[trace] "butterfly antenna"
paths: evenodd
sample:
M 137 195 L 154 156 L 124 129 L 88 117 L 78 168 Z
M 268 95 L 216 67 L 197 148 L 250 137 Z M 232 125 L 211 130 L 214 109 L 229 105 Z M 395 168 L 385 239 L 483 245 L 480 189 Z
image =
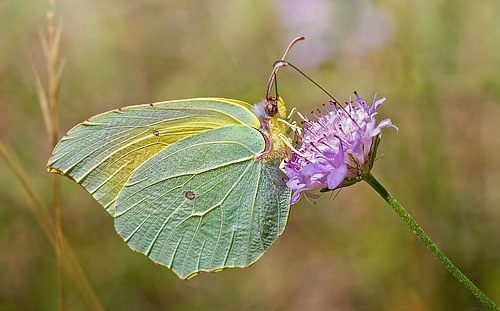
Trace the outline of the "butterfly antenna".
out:
M 280 67 L 287 66 L 282 64 L 279 62 L 283 62 L 286 57 L 288 53 L 295 44 L 300 41 L 305 40 L 305 36 L 301 36 L 296 38 L 289 44 L 289 45 L 285 51 L 281 59 L 273 65 L 273 69 L 270 76 L 267 84 L 266 93 L 266 99 L 270 99 L 270 93 L 274 83 L 276 92 L 276 97 L 278 96 L 277 89 L 276 75 Z
M 281 59 L 275 62 L 273 66 L 273 71 L 272 71 L 267 84 L 266 95 L 266 100 L 272 100 L 273 98 L 270 94 L 273 84 L 275 85 L 276 97 L 278 97 L 277 84 L 277 80 L 276 78 L 279 68 L 287 66 L 290 66 L 311 82 L 331 98 L 334 104 L 339 106 L 349 117 L 355 124 L 359 127 L 359 126 L 355 120 L 351 115 L 340 103 L 335 97 L 318 83 L 311 78 L 296 66 L 284 60 L 291 49 L 296 43 L 300 41 L 305 40 L 305 36 L 301 36 L 294 39 L 289 45 L 285 51 Z
M 356 121 L 351 115 L 340 103 L 335 97 L 318 83 L 311 78 L 296 66 L 286 61 L 282 60 L 277 60 L 279 61 L 276 61 L 274 66 L 277 67 L 282 67 L 289 66 L 291 67 L 311 82 L 331 98 L 334 104 L 338 105 L 349 117 L 354 123 L 356 126 L 360 127 Z M 346 105 L 347 107 L 347 103 L 346 101 Z M 356 91 L 355 94 L 357 95 Z
M 339 101 L 329 92 L 318 83 L 311 78 L 301 70 L 297 67 L 289 62 L 283 60 L 279 60 L 275 62 L 275 66 L 282 67 L 289 66 L 291 67 L 311 82 L 326 94 L 333 100 L 333 102 L 341 106 Z

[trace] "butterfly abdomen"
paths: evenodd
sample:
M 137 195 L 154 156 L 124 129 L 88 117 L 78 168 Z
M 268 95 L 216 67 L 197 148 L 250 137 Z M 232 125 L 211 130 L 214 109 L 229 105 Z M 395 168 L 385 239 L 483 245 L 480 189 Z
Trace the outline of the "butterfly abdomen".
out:
M 278 121 L 278 118 L 274 117 L 269 117 L 267 121 L 267 130 L 262 130 L 263 134 L 267 136 L 266 141 L 266 148 L 262 154 L 258 157 L 260 161 L 265 162 L 280 162 L 286 158 L 291 154 L 290 149 L 287 145 L 284 140 L 288 140 L 288 143 L 291 144 L 291 139 L 287 135 L 285 126 Z

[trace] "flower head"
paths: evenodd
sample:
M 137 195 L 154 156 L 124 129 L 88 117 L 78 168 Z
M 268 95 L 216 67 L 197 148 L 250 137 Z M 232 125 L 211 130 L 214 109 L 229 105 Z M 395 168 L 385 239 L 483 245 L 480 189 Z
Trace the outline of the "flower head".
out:
M 303 120 L 303 133 L 298 135 L 298 149 L 294 151 L 292 157 L 285 165 L 285 172 L 288 177 L 287 186 L 294 191 L 290 204 L 296 203 L 300 198 L 302 193 L 309 195 L 306 191 L 316 189 L 334 189 L 340 186 L 352 184 L 357 181 L 366 167 L 370 169 L 373 164 L 374 155 L 378 138 L 382 128 L 387 127 L 392 127 L 398 130 L 388 118 L 377 124 L 375 118 L 377 108 L 384 102 L 385 98 L 377 100 L 375 96 L 371 107 L 355 91 L 356 99 L 348 103 L 343 107 L 339 107 L 336 103 L 330 102 L 331 109 L 324 105 L 325 111 L 312 112 L 315 121 L 299 114 Z

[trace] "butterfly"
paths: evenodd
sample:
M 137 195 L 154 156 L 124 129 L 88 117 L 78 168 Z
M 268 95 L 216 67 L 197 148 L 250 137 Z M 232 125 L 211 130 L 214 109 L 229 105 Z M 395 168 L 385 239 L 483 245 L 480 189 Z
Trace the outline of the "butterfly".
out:
M 200 98 L 169 101 L 124 107 L 94 116 L 72 128 L 57 144 L 47 164 L 48 171 L 69 177 L 91 194 L 113 217 L 116 231 L 132 249 L 171 269 L 183 280 L 202 272 L 209 272 L 236 267 L 247 267 L 259 259 L 269 247 L 284 231 L 289 215 L 291 193 L 284 182 L 285 176 L 279 164 L 290 154 L 291 142 L 286 108 L 281 97 L 269 95 L 279 67 L 275 66 L 270 78 L 265 99 L 254 105 L 239 100 L 219 98 Z M 294 43 L 304 38 L 300 36 L 290 44 L 282 59 Z

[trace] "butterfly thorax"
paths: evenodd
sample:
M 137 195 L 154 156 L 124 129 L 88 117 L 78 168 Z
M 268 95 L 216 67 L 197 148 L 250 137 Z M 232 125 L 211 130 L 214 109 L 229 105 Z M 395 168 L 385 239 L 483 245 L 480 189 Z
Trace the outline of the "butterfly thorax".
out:
M 287 111 L 284 103 L 281 97 L 277 97 L 279 98 L 273 102 L 275 110 L 274 111 L 274 115 L 270 115 L 269 110 L 269 104 L 268 100 L 264 100 L 256 104 L 252 107 L 252 110 L 256 116 L 261 120 L 261 128 L 259 129 L 263 135 L 266 141 L 266 145 L 265 149 L 258 157 L 258 159 L 264 162 L 280 162 L 291 155 L 290 148 L 287 146 L 291 145 L 291 140 L 287 133 L 288 128 L 286 123 L 280 121 L 286 118 Z

